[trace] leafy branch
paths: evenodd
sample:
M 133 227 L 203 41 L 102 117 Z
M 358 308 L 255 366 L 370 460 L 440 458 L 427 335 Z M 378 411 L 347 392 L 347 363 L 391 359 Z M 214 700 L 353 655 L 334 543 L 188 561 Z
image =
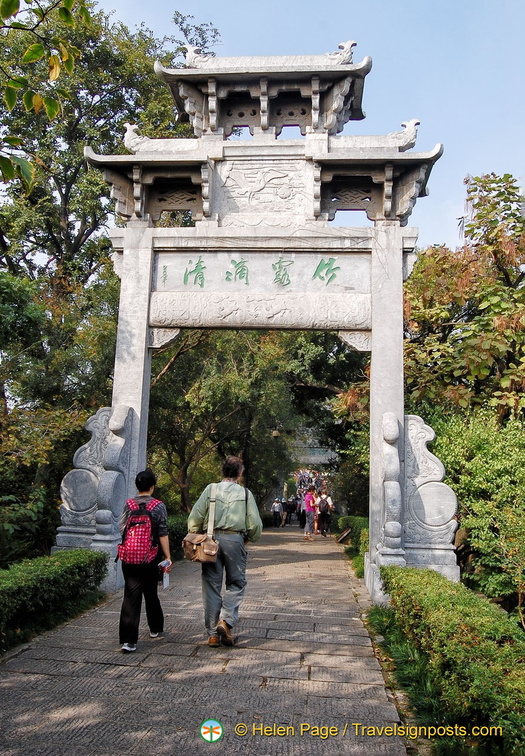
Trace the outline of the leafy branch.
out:
M 50 21 L 55 13 L 63 24 L 72 28 L 79 23 L 90 23 L 91 17 L 84 0 L 53 0 L 46 4 L 33 0 L 24 0 L 22 8 L 20 0 L 0 0 L 0 29 L 9 35 L 16 34 L 28 36 L 32 39 L 19 59 L 13 62 L 13 68 L 37 63 L 43 60 L 47 61 L 47 69 L 45 81 L 53 85 L 64 70 L 68 75 L 73 72 L 75 61 L 81 54 L 81 50 L 64 37 L 56 36 L 50 32 Z M 33 86 L 27 77 L 2 67 L 0 84 L 4 103 L 10 113 L 21 100 L 26 113 L 32 111 L 38 115 L 43 108 L 50 122 L 60 113 L 60 98 L 68 99 L 68 91 L 54 86 L 52 94 Z M 10 133 L 0 138 L 0 173 L 3 181 L 8 182 L 19 177 L 28 192 L 34 179 L 34 163 L 21 153 L 24 141 Z

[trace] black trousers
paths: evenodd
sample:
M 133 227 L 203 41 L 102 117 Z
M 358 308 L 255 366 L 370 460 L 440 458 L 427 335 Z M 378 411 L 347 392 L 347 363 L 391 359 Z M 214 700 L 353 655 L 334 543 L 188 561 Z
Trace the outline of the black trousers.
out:
M 156 561 L 148 564 L 138 565 L 122 564 L 123 575 L 125 582 L 124 596 L 120 615 L 119 630 L 120 644 L 126 643 L 137 644 L 142 601 L 144 595 L 147 621 L 151 632 L 162 632 L 164 628 L 164 617 L 157 591 L 158 587 L 158 577 L 159 569 Z
M 321 533 L 328 531 L 330 523 L 330 512 L 322 513 L 320 511 L 318 521 L 318 526 Z

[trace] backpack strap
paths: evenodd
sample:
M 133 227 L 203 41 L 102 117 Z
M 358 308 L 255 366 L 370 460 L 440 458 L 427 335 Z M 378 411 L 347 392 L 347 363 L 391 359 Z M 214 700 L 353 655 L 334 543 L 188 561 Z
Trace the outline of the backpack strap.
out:
M 152 511 L 162 501 L 155 499 L 151 499 L 146 505 L 140 504 L 134 499 L 130 499 L 125 503 L 129 510 L 128 517 L 129 522 L 129 517 L 132 513 L 141 512 L 148 515 L 152 523 L 152 531 L 153 529 L 153 521 L 151 513 Z M 124 543 L 129 527 L 128 521 L 126 524 L 122 532 L 122 536 L 121 543 Z

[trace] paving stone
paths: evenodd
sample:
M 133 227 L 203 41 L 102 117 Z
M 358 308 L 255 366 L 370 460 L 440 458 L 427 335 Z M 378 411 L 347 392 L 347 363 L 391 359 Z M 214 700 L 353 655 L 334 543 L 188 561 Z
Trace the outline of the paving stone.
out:
M 264 532 L 261 544 L 249 551 L 248 594 L 242 607 L 238 643 L 233 647 L 208 648 L 204 629 L 199 569 L 185 561 L 175 564 L 170 588 L 160 594 L 165 614 L 165 633 L 161 639 L 151 640 L 143 613 L 137 653 L 122 655 L 118 642 L 118 622 L 123 592 L 110 596 L 103 605 L 7 654 L 0 661 L 0 756 L 125 756 L 176 756 L 189 750 L 192 756 L 210 755 L 210 746 L 199 737 L 200 723 L 211 717 L 222 722 L 225 732 L 220 752 L 250 756 L 316 756 L 320 754 L 372 756 L 406 756 L 406 745 L 399 739 L 357 737 L 351 728 L 354 723 L 382 727 L 399 721 L 399 715 L 389 695 L 360 613 L 368 597 L 361 583 L 355 581 L 339 546 L 331 539 L 316 540 L 308 553 L 297 529 Z M 236 724 L 295 727 L 294 736 L 235 735 Z M 300 723 L 338 728 L 338 737 L 299 734 Z
M 352 636 L 342 633 L 308 633 L 300 631 L 291 631 L 287 632 L 268 629 L 266 637 L 270 639 L 284 639 L 296 641 L 303 641 L 307 640 L 313 644 L 326 644 L 359 645 L 370 646 L 371 642 L 368 635 L 358 635 Z
M 371 684 L 384 686 L 384 679 L 380 670 L 374 670 L 358 668 L 349 664 L 344 668 L 326 668 L 310 667 L 309 679 L 330 682 L 341 682 Z
M 355 700 L 372 701 L 388 701 L 384 685 L 337 682 L 313 681 L 311 680 L 299 682 L 294 680 L 270 679 L 267 682 L 267 688 L 272 692 L 280 691 L 284 696 L 294 696 L 299 693 L 299 687 L 301 693 L 305 693 L 310 696 L 315 696 L 327 698 L 351 698 Z
M 351 655 L 343 657 L 332 654 L 328 655 L 317 653 L 306 653 L 302 655 L 304 664 L 310 665 L 314 668 L 321 667 L 325 667 L 346 668 L 350 666 L 354 668 L 365 668 L 373 670 L 381 670 L 380 666 L 373 653 L 365 656 L 358 655 L 354 652 L 362 651 L 362 647 L 351 647 Z

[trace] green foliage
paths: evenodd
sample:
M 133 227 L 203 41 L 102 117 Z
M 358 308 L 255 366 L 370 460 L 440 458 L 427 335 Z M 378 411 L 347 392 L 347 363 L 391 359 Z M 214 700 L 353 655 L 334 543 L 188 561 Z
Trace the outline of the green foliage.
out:
M 522 200 L 516 180 L 508 175 L 501 177 L 491 174 L 468 179 L 467 199 L 471 212 L 465 227 L 466 245 L 455 252 L 443 247 L 432 247 L 420 253 L 415 269 L 405 286 L 406 341 L 405 350 L 405 367 L 408 398 L 414 407 L 424 401 L 445 406 L 468 408 L 488 404 L 495 408 L 500 418 L 523 415 L 525 407 L 525 295 L 525 220 L 522 214 Z
M 265 511 L 261 511 L 260 514 L 263 525 L 263 528 L 269 528 L 273 527 L 273 515 L 271 512 Z
M 350 527 L 349 544 L 345 548 L 345 553 L 351 560 L 357 576 L 361 578 L 364 576 L 364 557 L 369 548 L 369 522 L 368 518 L 356 516 L 343 516 L 338 519 L 338 530 L 342 532 Z
M 43 326 L 44 310 L 42 304 L 37 302 L 38 288 L 34 282 L 24 278 L 17 277 L 8 271 L 0 270 L 0 350 L 4 351 L 14 344 L 21 349 L 30 345 L 39 334 L 39 329 Z
M 43 525 L 44 520 L 45 502 L 42 489 L 36 489 L 28 502 L 22 502 L 14 495 L 5 495 L 0 497 L 0 569 L 6 568 L 12 563 L 28 557 L 32 557 L 42 549 L 42 540 L 46 541 L 47 530 L 45 529 L 43 534 L 39 532 Z
M 22 8 L 19 0 L 0 0 L 0 25 L 7 48 L 13 39 L 21 42 L 21 47 L 15 56 L 5 58 L 0 69 L 0 86 L 6 108 L 9 112 L 13 111 L 18 102 L 22 102 L 26 111 L 31 111 L 36 115 L 43 109 L 49 120 L 54 120 L 61 108 L 61 101 L 68 96 L 68 92 L 53 85 L 64 70 L 71 75 L 76 60 L 81 56 L 81 50 L 71 42 L 69 32 L 77 25 L 90 23 L 91 17 L 85 0 L 25 0 Z M 12 148 L 25 149 L 24 141 L 17 135 L 4 132 L 0 140 L 0 173 L 4 181 L 11 181 L 18 175 L 27 191 L 31 188 L 34 177 L 34 165 L 22 155 L 14 153 Z M 25 67 L 42 61 L 45 66 L 31 82 L 26 74 Z M 65 28 L 65 33 L 59 33 L 55 28 L 58 19 Z
M 281 476 L 288 475 L 294 464 L 288 448 L 292 437 L 283 432 L 278 438 L 273 438 L 270 430 L 278 425 L 292 431 L 298 419 L 292 408 L 286 374 L 286 356 L 278 334 L 220 331 L 211 332 L 185 331 L 172 347 L 155 356 L 151 400 L 149 445 L 152 462 L 161 474 L 163 486 L 169 481 L 180 493 L 180 509 L 188 512 L 204 485 L 215 479 L 219 473 L 221 460 L 228 454 L 241 454 L 245 467 L 245 482 L 261 504 Z
M 390 595 L 397 623 L 408 640 L 428 658 L 428 668 L 433 686 L 439 691 L 445 723 L 502 727 L 504 752 L 509 755 L 522 753 L 525 746 L 525 715 L 522 704 L 525 696 L 525 635 L 498 607 L 459 584 L 453 583 L 434 571 L 408 568 L 388 567 L 380 569 L 385 591 Z
M 339 447 L 338 451 L 342 460 L 339 465 L 338 469 L 331 478 L 332 495 L 335 501 L 346 506 L 346 511 L 355 516 L 367 516 L 369 508 L 369 482 L 370 444 L 368 423 L 363 423 L 359 428 L 348 432 L 344 444 L 344 448 Z
M 23 561 L 7 570 L 0 570 L 0 654 L 16 644 L 26 641 L 34 634 L 50 628 L 86 609 L 88 605 L 99 599 L 96 590 L 106 573 L 107 555 L 82 549 L 54 553 L 52 556 Z
M 518 526 L 525 518 L 525 472 L 523 465 L 525 450 L 525 430 L 521 420 L 511 420 L 501 427 L 492 411 L 482 410 L 466 415 L 436 415 L 430 420 L 437 434 L 433 450 L 445 465 L 448 481 L 458 497 L 458 517 L 462 542 L 459 549 L 462 567 L 469 585 L 482 591 L 490 597 L 507 597 L 510 607 L 522 604 L 525 563 L 523 529 Z
M 17 133 L 17 145 L 33 156 L 36 167 L 30 190 L 13 181 L 6 189 L 0 207 L 0 385 L 0 464 L 6 495 L 15 497 L 0 508 L 1 533 L 12 529 L 28 555 L 38 547 L 44 554 L 51 544 L 58 521 L 58 494 L 60 481 L 76 449 L 86 440 L 82 428 L 92 411 L 110 403 L 119 290 L 119 284 L 109 261 L 110 245 L 103 233 L 111 218 L 112 208 L 102 174 L 87 167 L 82 153 L 87 142 L 99 152 L 123 152 L 124 121 L 138 122 L 152 136 L 172 136 L 179 132 L 169 91 L 153 72 L 156 58 L 170 65 L 175 61 L 160 41 L 143 27 L 133 33 L 101 12 L 93 12 L 89 24 L 69 25 L 67 14 L 55 12 L 45 16 L 45 30 L 56 39 L 65 38 L 82 53 L 66 76 L 68 93 L 61 101 L 60 118 L 47 119 L 53 106 L 45 97 L 56 91 L 57 81 L 47 85 L 49 62 L 31 45 L 39 43 L 26 28 L 5 35 L 0 53 L 0 66 L 5 71 L 19 66 L 30 91 L 42 93 L 42 107 L 34 109 L 26 91 L 11 111 L 0 112 L 3 133 Z M 45 506 L 36 529 L 33 502 L 45 491 Z M 80 4 L 65 0 L 55 5 L 70 12 L 80 10 Z M 23 550 L 8 545 L 2 555 L 10 561 Z M 36 59 L 31 63 L 20 63 L 25 54 Z M 30 533 L 38 535 L 38 543 L 31 542 Z
M 380 643 L 382 650 L 387 653 L 394 665 L 391 671 L 396 683 L 408 696 L 417 716 L 418 722 L 433 726 L 446 721 L 447 717 L 446 709 L 442 703 L 440 692 L 442 687 L 435 682 L 430 665 L 428 655 L 406 637 L 398 624 L 394 610 L 389 606 L 376 606 L 370 609 L 367 615 L 367 626 L 384 639 Z
M 168 516 L 168 531 L 170 546 L 172 560 L 183 559 L 183 554 L 182 541 L 188 532 L 187 523 L 187 516 L 181 515 L 177 516 Z

